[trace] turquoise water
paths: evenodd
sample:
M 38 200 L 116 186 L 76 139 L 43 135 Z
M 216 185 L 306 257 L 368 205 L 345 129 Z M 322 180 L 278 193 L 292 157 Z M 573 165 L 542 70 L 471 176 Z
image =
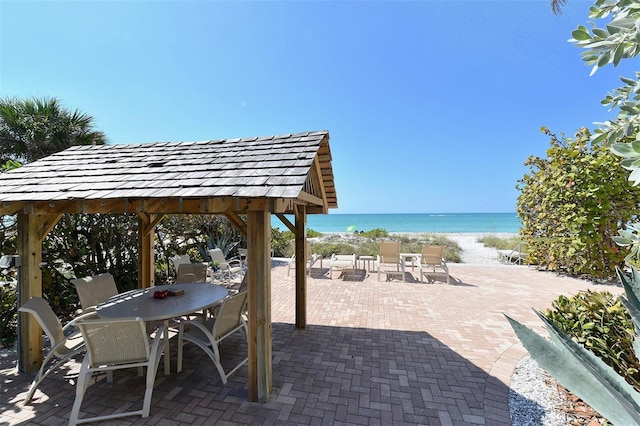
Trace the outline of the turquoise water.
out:
M 454 233 L 518 233 L 521 223 L 515 213 L 426 213 L 424 214 L 344 214 L 308 215 L 307 228 L 323 233 L 336 232 L 347 232 L 348 228 L 354 226 L 356 231 L 368 231 L 378 228 L 383 228 L 390 232 L 414 232 L 418 233 L 429 232 Z M 272 226 L 283 230 L 287 228 L 276 217 L 272 215 Z M 293 216 L 289 218 L 293 223 Z

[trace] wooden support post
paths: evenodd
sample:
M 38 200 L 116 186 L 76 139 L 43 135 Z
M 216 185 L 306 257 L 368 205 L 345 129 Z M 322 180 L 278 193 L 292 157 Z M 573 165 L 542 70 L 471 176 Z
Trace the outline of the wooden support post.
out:
M 296 272 L 295 276 L 296 306 L 296 329 L 306 329 L 306 285 L 307 281 L 306 264 L 309 259 L 306 259 L 306 207 L 303 205 L 297 205 L 294 210 L 295 218 L 295 258 L 296 262 L 295 267 Z
M 139 248 L 138 271 L 138 287 L 143 288 L 151 287 L 155 285 L 154 280 L 154 238 L 155 234 L 154 230 L 159 218 L 154 214 L 138 213 Z
M 19 305 L 21 306 L 32 296 L 42 297 L 42 278 L 40 266 L 42 259 L 42 245 L 43 237 L 41 232 L 42 222 L 36 214 L 18 214 L 18 229 L 17 252 L 21 259 L 21 263 L 19 275 Z M 39 369 L 43 361 L 42 350 L 42 330 L 37 322 L 30 314 L 20 313 L 20 329 L 18 330 L 20 342 L 20 367 L 23 372 L 33 372 Z
M 248 295 L 248 379 L 249 401 L 267 402 L 272 389 L 272 341 L 271 318 L 271 259 L 270 255 L 271 243 L 271 217 L 269 211 L 249 211 L 247 229 Z

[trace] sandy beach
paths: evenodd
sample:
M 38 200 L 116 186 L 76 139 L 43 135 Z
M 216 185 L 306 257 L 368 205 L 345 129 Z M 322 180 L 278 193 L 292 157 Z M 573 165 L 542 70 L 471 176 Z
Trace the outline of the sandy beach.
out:
M 478 238 L 489 235 L 496 236 L 502 238 L 510 238 L 518 235 L 516 234 L 504 234 L 460 233 L 450 233 L 442 235 L 456 242 L 463 249 L 462 258 L 462 262 L 466 264 L 499 264 L 501 263 L 498 258 L 498 251 L 494 248 L 489 248 L 478 242 Z

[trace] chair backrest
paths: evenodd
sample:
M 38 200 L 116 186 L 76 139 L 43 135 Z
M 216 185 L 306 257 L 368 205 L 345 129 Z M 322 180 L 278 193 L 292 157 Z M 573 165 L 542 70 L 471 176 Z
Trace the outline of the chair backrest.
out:
M 379 250 L 380 258 L 382 263 L 400 263 L 400 241 L 381 241 L 379 246 Z
M 76 325 L 80 330 L 84 339 L 89 359 L 89 364 L 92 368 L 103 365 L 125 364 L 145 361 L 149 359 L 150 353 L 149 341 L 144 321 L 140 318 L 119 318 L 117 319 L 100 319 L 79 321 Z
M 440 265 L 444 257 L 445 246 L 439 245 L 423 245 L 422 249 L 421 258 L 421 263 L 425 265 Z
M 71 282 L 75 287 L 83 310 L 89 310 L 109 298 L 118 294 L 118 290 L 113 277 L 110 273 L 105 273 L 88 277 L 72 279 Z
M 215 318 L 215 322 L 213 326 L 212 334 L 216 340 L 218 339 L 239 326 L 243 323 L 242 313 L 244 313 L 247 300 L 247 294 L 246 290 L 224 300 Z
M 248 291 L 248 274 L 245 274 L 238 289 L 238 291 L 239 293 Z
M 190 263 L 188 264 L 181 264 L 178 266 L 178 270 L 175 282 L 178 283 L 190 283 L 188 282 L 202 283 L 206 282 L 207 274 L 207 265 L 202 263 Z
M 47 302 L 42 298 L 33 296 L 17 310 L 31 314 L 36 320 L 49 339 L 52 347 L 55 346 L 65 339 L 61 322 Z
M 186 255 L 177 255 L 170 258 L 172 262 L 174 267 L 174 271 L 175 271 L 177 275 L 177 272 L 180 264 L 190 264 L 191 260 L 189 256 L 185 254 Z
M 211 258 L 212 262 L 214 262 L 214 263 L 218 262 L 221 269 L 226 269 L 228 266 L 228 262 L 224 254 L 221 249 L 217 248 L 213 248 L 215 249 L 209 249 L 208 252 Z

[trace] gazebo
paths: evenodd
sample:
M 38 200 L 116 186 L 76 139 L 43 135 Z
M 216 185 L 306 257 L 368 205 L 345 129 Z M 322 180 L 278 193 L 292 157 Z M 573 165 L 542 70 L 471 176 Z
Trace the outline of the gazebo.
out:
M 31 296 L 42 296 L 41 260 L 43 240 L 63 215 L 82 213 L 136 214 L 139 222 L 139 287 L 154 286 L 154 228 L 166 214 L 223 214 L 247 236 L 249 345 L 248 384 L 250 401 L 267 401 L 271 392 L 271 281 L 270 277 L 271 215 L 275 214 L 295 234 L 296 282 L 296 328 L 306 328 L 306 281 L 305 266 L 306 214 L 325 214 L 337 205 L 328 130 L 283 135 L 190 142 L 173 142 L 87 146 L 76 146 L 0 175 L 0 215 L 17 215 L 18 227 L 17 254 L 21 257 L 20 306 Z M 21 314 L 20 340 L 22 369 L 35 371 L 42 362 L 42 329 L 27 315 Z M 284 215 L 294 215 L 293 223 Z

